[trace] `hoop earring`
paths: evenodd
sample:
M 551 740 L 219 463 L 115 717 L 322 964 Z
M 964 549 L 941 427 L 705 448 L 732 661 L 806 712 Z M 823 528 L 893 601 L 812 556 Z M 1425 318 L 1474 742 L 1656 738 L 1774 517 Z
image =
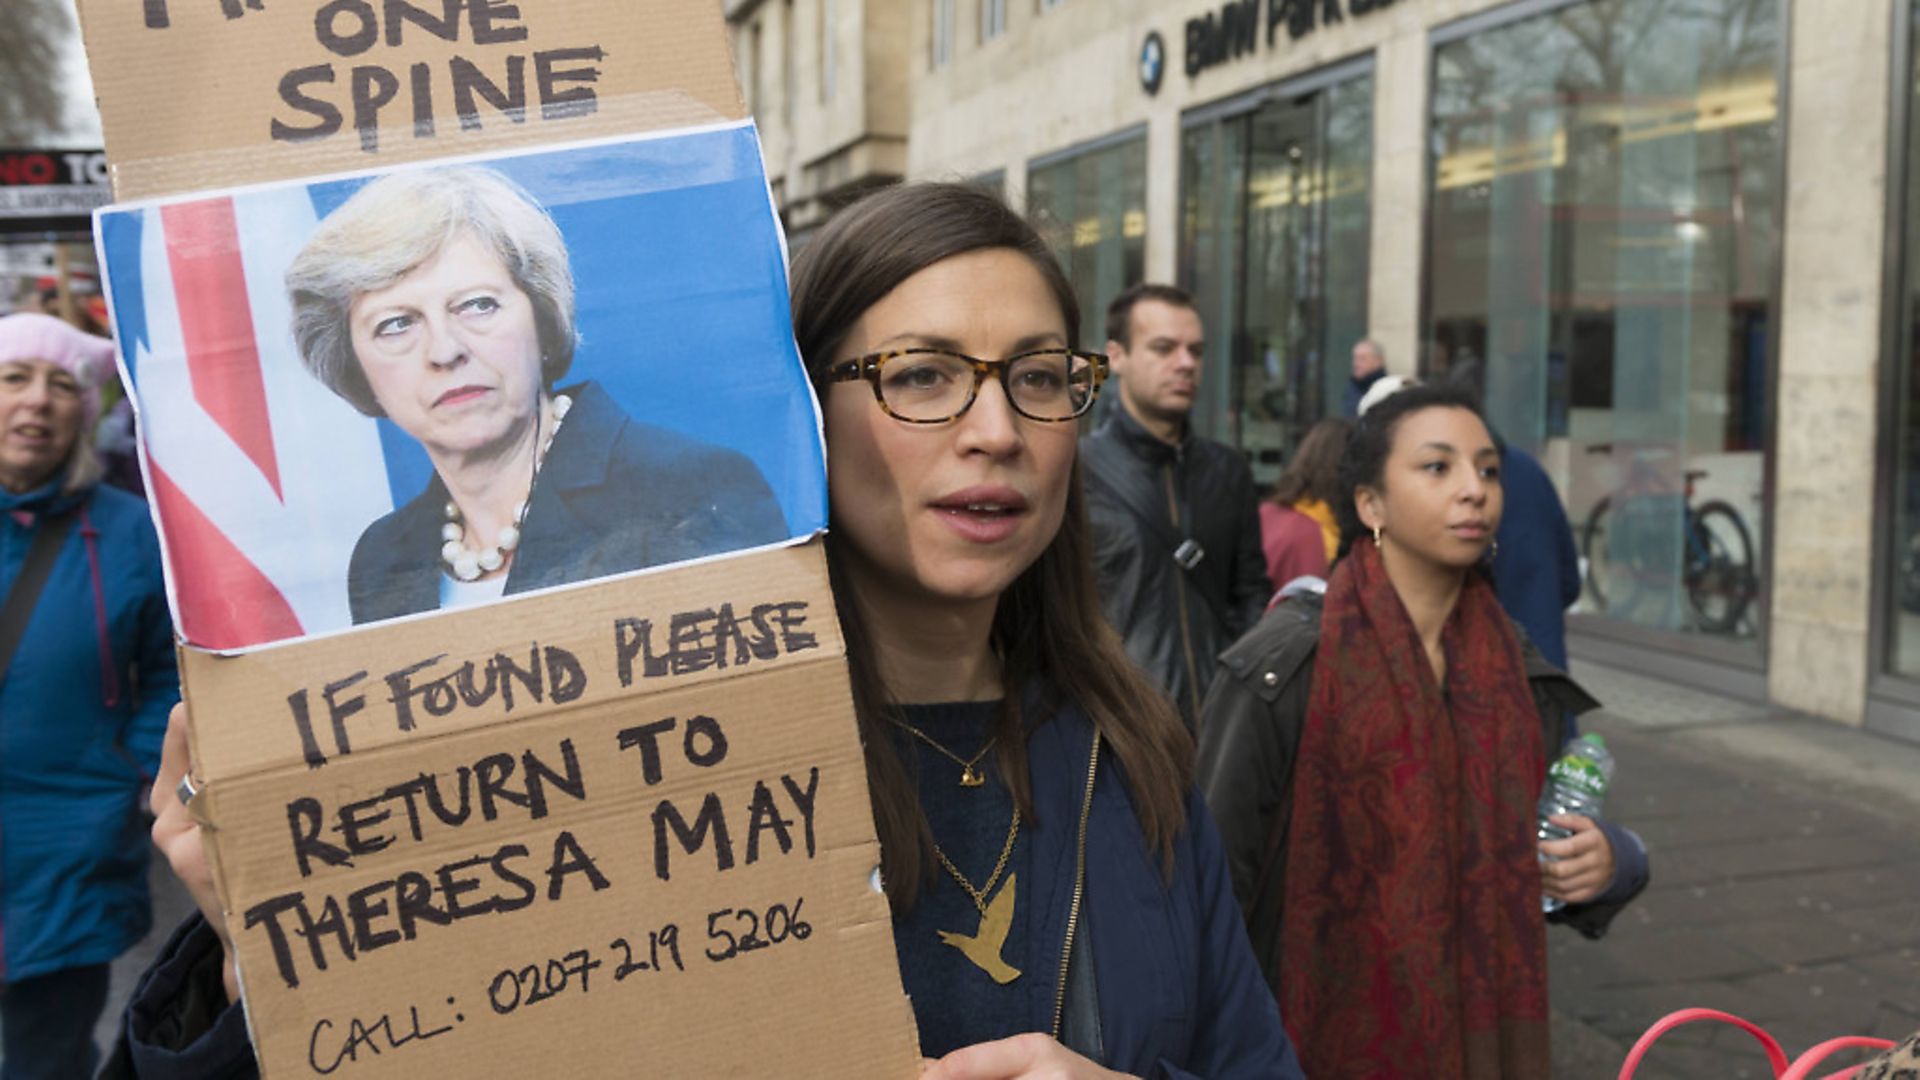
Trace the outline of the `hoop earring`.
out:
M 1372 528 L 1372 535 L 1376 548 L 1380 547 L 1382 531 L 1380 527 L 1377 525 Z

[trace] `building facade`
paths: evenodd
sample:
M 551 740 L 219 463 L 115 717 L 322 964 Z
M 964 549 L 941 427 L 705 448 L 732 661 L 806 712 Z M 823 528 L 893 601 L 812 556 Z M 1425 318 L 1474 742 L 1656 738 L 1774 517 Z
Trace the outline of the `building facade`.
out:
M 1537 456 L 1556 482 L 1583 552 L 1586 587 L 1570 615 L 1573 652 L 1920 741 L 1920 266 L 1908 265 L 1920 234 L 1920 108 L 1914 107 L 1917 0 L 871 0 L 763 0 L 732 20 L 746 82 L 775 12 L 832 35 L 792 41 L 784 99 L 750 91 L 786 214 L 801 235 L 848 193 L 901 176 L 990 183 L 1046 227 L 1087 309 L 1081 337 L 1096 347 L 1105 300 L 1139 279 L 1172 280 L 1196 293 L 1209 329 L 1209 357 L 1195 423 L 1247 451 L 1260 478 L 1275 478 L 1308 424 L 1339 409 L 1355 340 L 1380 341 L 1393 371 L 1473 380 L 1500 435 Z M 828 102 L 807 75 L 832 52 L 866 103 Z M 867 137 L 896 157 L 847 155 Z

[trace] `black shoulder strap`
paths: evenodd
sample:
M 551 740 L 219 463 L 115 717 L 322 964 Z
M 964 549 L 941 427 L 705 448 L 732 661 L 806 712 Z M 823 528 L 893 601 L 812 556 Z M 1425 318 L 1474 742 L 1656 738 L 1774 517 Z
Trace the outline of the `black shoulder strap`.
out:
M 24 631 L 76 515 L 70 512 L 58 516 L 44 518 L 4 604 L 0 609 L 0 682 L 3 682 L 12 659 L 24 635 Z
M 1106 463 L 1104 455 L 1096 450 L 1080 454 L 1085 473 L 1125 508 L 1164 549 L 1165 557 L 1171 560 L 1185 538 L 1177 534 L 1172 523 L 1136 498 L 1133 488 L 1111 472 L 1112 466 Z M 1212 598 L 1195 582 L 1193 592 L 1201 599 L 1216 622 L 1223 626 L 1231 626 Z M 1191 571 L 1175 561 L 1178 572 L 1191 578 Z

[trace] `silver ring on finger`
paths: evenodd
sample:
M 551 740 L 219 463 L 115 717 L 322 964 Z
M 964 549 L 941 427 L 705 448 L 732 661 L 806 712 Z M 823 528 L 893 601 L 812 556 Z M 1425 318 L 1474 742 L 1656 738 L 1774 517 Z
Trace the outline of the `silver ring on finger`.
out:
M 186 806 L 194 799 L 198 792 L 191 779 L 190 775 L 182 775 L 176 789 L 177 797 L 182 806 Z

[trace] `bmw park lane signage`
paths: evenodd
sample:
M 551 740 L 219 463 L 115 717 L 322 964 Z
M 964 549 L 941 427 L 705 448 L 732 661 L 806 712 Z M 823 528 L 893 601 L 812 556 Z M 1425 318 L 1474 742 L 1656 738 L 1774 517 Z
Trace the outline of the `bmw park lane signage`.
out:
M 1185 48 L 1183 70 L 1191 78 L 1210 68 L 1259 52 L 1263 38 L 1266 49 L 1274 48 L 1284 27 L 1289 40 L 1303 39 L 1322 26 L 1332 26 L 1391 6 L 1396 0 L 1228 0 L 1217 9 L 1186 21 L 1184 28 Z M 1158 35 L 1150 34 L 1140 53 L 1143 87 L 1145 82 L 1147 50 Z M 1150 94 L 1157 90 L 1157 84 L 1147 89 Z

